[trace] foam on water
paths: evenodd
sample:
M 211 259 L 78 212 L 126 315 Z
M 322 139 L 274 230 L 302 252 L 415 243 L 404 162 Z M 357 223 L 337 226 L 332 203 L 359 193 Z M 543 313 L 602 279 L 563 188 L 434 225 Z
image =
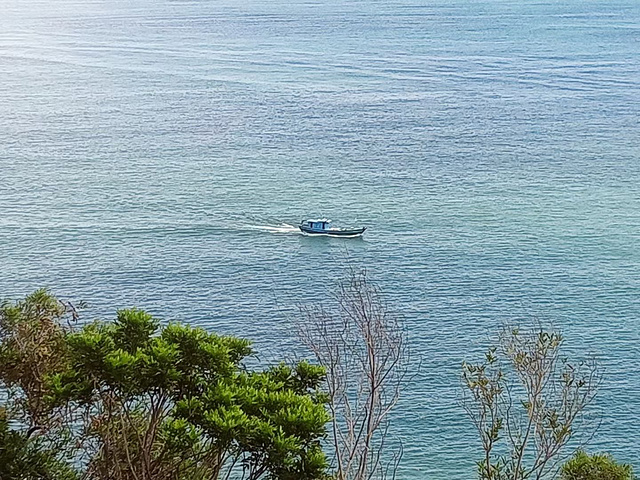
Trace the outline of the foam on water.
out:
M 245 228 L 263 231 L 270 233 L 277 234 L 302 234 L 301 230 L 296 226 L 284 223 L 277 225 L 247 225 L 247 227 Z

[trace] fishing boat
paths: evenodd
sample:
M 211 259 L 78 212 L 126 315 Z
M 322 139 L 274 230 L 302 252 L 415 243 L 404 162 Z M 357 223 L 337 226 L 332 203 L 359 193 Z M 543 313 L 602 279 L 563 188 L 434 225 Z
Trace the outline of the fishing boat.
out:
M 331 220 L 327 219 L 319 219 L 315 220 L 305 220 L 298 226 L 303 233 L 311 235 L 324 235 L 342 237 L 356 237 L 362 235 L 365 231 L 367 227 L 357 228 L 343 228 L 333 227 L 331 224 Z

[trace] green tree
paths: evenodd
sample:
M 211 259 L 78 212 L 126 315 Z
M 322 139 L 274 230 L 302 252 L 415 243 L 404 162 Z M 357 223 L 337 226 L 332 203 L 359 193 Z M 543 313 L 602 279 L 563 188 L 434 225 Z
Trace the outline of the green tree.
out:
M 94 323 L 67 337 L 69 348 L 69 369 L 52 377 L 52 399 L 56 405 L 83 407 L 88 416 L 86 437 L 93 448 L 89 470 L 98 478 L 168 479 L 202 477 L 217 478 L 233 469 L 242 469 L 246 478 L 253 480 L 269 475 L 274 478 L 316 479 L 324 475 L 326 462 L 320 446 L 328 419 L 323 398 L 318 389 L 323 377 L 323 370 L 303 363 L 293 368 L 282 365 L 259 372 L 251 372 L 242 367 L 241 361 L 252 353 L 248 340 L 211 334 L 201 329 L 175 324 L 160 329 L 157 321 L 142 310 L 119 310 L 115 323 Z
M 0 307 L 0 388 L 6 399 L 0 410 L 0 480 L 24 480 L 47 479 L 65 480 L 76 478 L 76 472 L 68 465 L 68 429 L 59 418 L 48 414 L 46 403 L 46 384 L 48 375 L 64 368 L 66 353 L 65 335 L 70 323 L 76 315 L 72 305 L 60 302 L 44 290 L 38 290 L 21 301 L 14 303 L 5 302 Z
M 326 396 L 319 390 L 324 378 L 324 369 L 303 362 L 292 366 L 283 364 L 257 371 L 249 370 L 242 362 L 253 353 L 249 341 L 235 337 L 214 335 L 198 328 L 175 324 L 164 327 L 146 312 L 136 309 L 120 310 L 114 322 L 96 322 L 77 328 L 63 327 L 67 308 L 43 290 L 19 303 L 3 305 L 0 326 L 7 325 L 0 340 L 0 355 L 9 360 L 0 377 L 17 392 L 8 400 L 11 407 L 17 402 L 25 413 L 25 425 L 55 425 L 59 443 L 75 448 L 75 464 L 82 465 L 84 478 L 99 480 L 188 480 L 227 478 L 237 472 L 247 479 L 315 480 L 326 477 L 327 463 L 321 444 L 329 418 L 325 408 Z M 37 324 L 46 324 L 49 334 L 43 335 Z M 31 362 L 28 370 L 20 363 L 25 359 Z
M 61 302 L 44 290 L 38 290 L 17 303 L 4 302 L 0 308 L 0 384 L 7 389 L 12 401 L 13 413 L 18 415 L 29 427 L 41 429 L 47 427 L 48 414 L 45 399 L 46 392 L 45 381 L 47 376 L 64 368 L 67 348 L 65 336 L 70 327 L 70 322 L 76 314 L 72 306 Z
M 561 480 L 635 480 L 631 465 L 617 463 L 610 454 L 600 454 L 588 455 L 584 450 L 578 450 L 573 457 L 562 466 L 561 475 Z
M 38 438 L 31 437 L 29 432 L 17 431 L 10 428 L 6 410 L 0 408 L 0 479 L 5 480 L 77 480 L 76 472 L 63 461 L 59 459 L 57 453 L 45 444 Z

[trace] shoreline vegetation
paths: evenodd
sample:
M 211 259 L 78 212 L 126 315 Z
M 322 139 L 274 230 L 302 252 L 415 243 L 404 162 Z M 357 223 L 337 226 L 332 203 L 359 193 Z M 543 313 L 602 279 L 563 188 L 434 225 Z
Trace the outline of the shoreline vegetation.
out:
M 16 302 L 5 301 L 0 308 L 0 432 L 0 480 L 232 480 L 401 480 L 402 446 L 411 440 L 391 438 L 392 413 L 407 382 L 417 381 L 413 354 L 399 315 L 384 302 L 382 294 L 364 271 L 351 271 L 337 284 L 332 305 L 301 306 L 297 319 L 298 337 L 311 358 L 295 363 L 282 362 L 259 369 L 248 368 L 243 361 L 255 353 L 248 339 L 219 335 L 178 323 L 164 325 L 141 309 L 118 310 L 114 320 L 80 323 L 80 307 L 61 300 L 41 289 Z M 602 378 L 597 362 L 569 360 L 562 355 L 563 339 L 559 332 L 538 326 L 502 327 L 481 362 L 463 363 L 461 374 L 461 407 L 477 430 L 480 455 L 469 477 L 484 480 L 636 480 L 631 466 L 618 463 L 608 454 L 589 455 L 584 451 L 600 420 L 593 407 Z

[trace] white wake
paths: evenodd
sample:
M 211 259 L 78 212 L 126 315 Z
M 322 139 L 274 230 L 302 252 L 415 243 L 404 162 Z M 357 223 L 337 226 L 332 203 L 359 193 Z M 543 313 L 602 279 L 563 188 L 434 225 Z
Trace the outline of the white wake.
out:
M 277 225 L 248 225 L 247 228 L 263 231 L 270 233 L 277 234 L 300 234 L 302 233 L 298 227 L 296 226 L 285 223 L 282 223 Z

